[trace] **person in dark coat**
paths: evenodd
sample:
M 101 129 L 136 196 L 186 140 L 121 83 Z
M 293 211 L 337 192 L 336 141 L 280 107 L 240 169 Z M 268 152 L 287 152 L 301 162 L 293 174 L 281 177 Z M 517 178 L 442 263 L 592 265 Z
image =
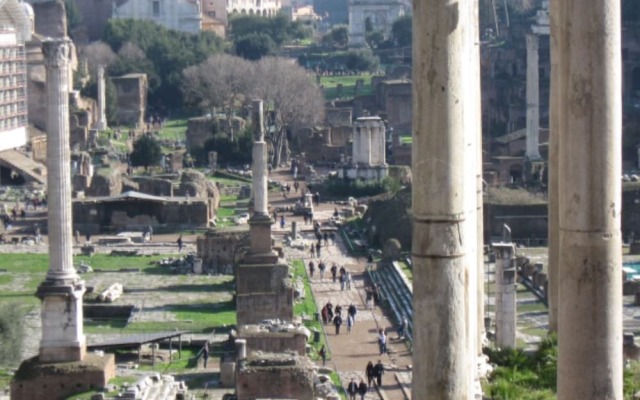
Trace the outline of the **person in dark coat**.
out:
M 352 377 L 351 380 L 347 387 L 347 392 L 349 396 L 349 400 L 356 400 L 356 395 L 358 392 L 358 385 Z
M 369 361 L 366 367 L 366 374 L 368 382 L 368 385 L 371 386 L 373 382 L 374 378 L 374 366 L 372 362 L 373 361 Z
M 339 335 L 340 331 L 340 328 L 342 324 L 342 317 L 338 314 L 336 314 L 333 320 L 336 332 L 336 335 Z
M 310 261 L 308 265 L 309 267 L 309 274 L 310 278 L 313 278 L 315 269 L 315 265 L 313 261 Z
M 326 363 L 326 357 L 327 355 L 326 350 L 324 345 L 322 345 L 321 350 L 320 348 L 319 354 L 322 360 L 323 364 L 324 367 Z
M 337 272 L 338 270 L 336 264 L 334 263 L 330 269 L 332 277 L 332 281 L 335 283 L 337 278 Z
M 356 307 L 352 302 L 347 309 L 348 315 L 350 315 L 353 319 L 354 324 L 355 322 L 355 317 L 357 312 L 357 308 Z
M 361 397 L 361 400 L 365 400 L 365 397 L 368 390 L 368 387 L 364 380 L 361 380 L 359 385 L 358 388 L 358 393 Z
M 374 367 L 374 375 L 376 378 L 376 382 L 379 387 L 381 386 L 381 382 L 382 376 L 384 373 L 384 367 L 381 362 L 381 360 L 378 360 L 378 362 Z

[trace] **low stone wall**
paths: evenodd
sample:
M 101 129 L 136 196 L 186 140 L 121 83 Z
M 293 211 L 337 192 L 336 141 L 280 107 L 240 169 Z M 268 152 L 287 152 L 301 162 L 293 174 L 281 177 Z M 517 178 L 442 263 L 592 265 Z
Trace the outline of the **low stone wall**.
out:
M 38 357 L 23 362 L 11 383 L 11 400 L 52 400 L 65 399 L 74 394 L 105 387 L 108 381 L 115 376 L 115 360 L 113 354 L 106 354 L 102 356 L 88 352 L 82 362 L 57 363 L 41 364 L 37 361 Z

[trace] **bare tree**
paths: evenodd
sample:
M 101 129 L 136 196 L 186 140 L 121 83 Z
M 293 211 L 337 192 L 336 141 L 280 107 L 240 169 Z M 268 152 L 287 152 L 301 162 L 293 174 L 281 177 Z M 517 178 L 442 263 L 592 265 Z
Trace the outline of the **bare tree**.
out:
M 192 103 L 197 105 L 210 114 L 211 118 L 215 118 L 217 112 L 223 112 L 227 123 L 224 128 L 230 139 L 234 140 L 233 117 L 236 111 L 242 108 L 251 90 L 251 82 L 250 78 L 255 68 L 252 63 L 242 58 L 225 54 L 218 54 L 210 57 L 204 62 L 198 65 L 189 67 L 183 71 L 184 82 L 183 87 L 185 98 Z
M 267 57 L 261 59 L 256 66 L 256 70 L 254 74 L 254 94 L 265 101 L 265 108 L 272 112 L 273 117 L 270 121 L 271 125 L 268 136 L 273 148 L 272 166 L 276 167 L 280 164 L 288 130 L 293 131 L 303 126 L 311 126 L 321 121 L 324 116 L 324 96 L 321 90 L 316 86 L 314 77 L 301 67 L 293 60 L 276 57 Z
M 103 42 L 99 41 L 90 44 L 81 49 L 81 55 L 87 62 L 90 71 L 95 71 L 99 65 L 108 66 L 117 60 L 117 55 L 114 53 L 109 45 Z
M 118 52 L 118 56 L 130 59 L 148 59 L 145 53 L 139 46 L 134 43 L 130 42 L 125 42 L 122 46 Z

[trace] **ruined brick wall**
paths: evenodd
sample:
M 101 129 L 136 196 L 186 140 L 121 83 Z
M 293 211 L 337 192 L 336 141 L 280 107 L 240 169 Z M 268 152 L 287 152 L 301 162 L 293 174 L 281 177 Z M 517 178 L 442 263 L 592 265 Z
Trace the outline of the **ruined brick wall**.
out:
M 412 117 L 412 85 L 411 81 L 392 81 L 382 84 L 384 85 L 382 105 L 387 115 L 387 119 L 389 126 L 402 131 L 411 131 Z
M 72 203 L 73 221 L 73 229 L 82 232 L 101 233 L 127 231 L 139 231 L 151 225 L 156 233 L 208 226 L 208 218 L 209 210 L 207 201 L 192 199 L 188 202 L 175 202 L 165 203 L 161 202 L 136 200 L 128 201 L 115 201 L 99 202 L 88 200 L 77 200 Z
M 312 374 L 309 367 L 305 366 L 267 366 L 262 367 L 254 367 L 248 366 L 243 368 L 239 368 L 236 379 L 237 400 L 253 400 L 257 398 L 290 399 L 315 399 L 313 385 Z
M 67 25 L 65 8 L 63 0 L 50 0 L 52 1 L 36 2 L 30 2 L 33 8 L 35 16 L 35 32 L 45 37 L 61 38 L 67 36 Z
M 131 179 L 138 184 L 138 191 L 148 194 L 156 196 L 165 196 L 169 197 L 173 196 L 173 184 L 170 180 L 147 177 L 132 177 Z
M 344 107 L 342 108 L 325 108 L 325 123 L 329 126 L 352 126 L 352 109 L 349 107 Z
M 115 363 L 113 355 L 107 354 L 103 357 L 88 353 L 83 362 L 76 362 L 60 364 L 38 364 L 32 360 L 25 360 L 18 371 L 25 369 L 25 375 L 30 374 L 23 379 L 15 378 L 11 383 L 11 400 L 63 400 L 74 394 L 105 387 L 108 381 L 115 376 Z
M 277 319 L 289 320 L 293 319 L 293 289 L 288 282 L 289 266 L 284 264 L 245 265 L 236 268 L 236 304 L 238 325 L 258 323 L 265 319 Z
M 146 110 L 148 84 L 146 74 L 129 74 L 124 76 L 111 78 L 116 90 L 116 124 L 135 127 L 145 127 L 144 122 L 144 118 Z
M 231 233 L 215 232 L 208 232 L 203 236 L 198 237 L 196 242 L 198 257 L 203 260 L 203 268 L 214 273 L 226 273 L 233 272 L 233 268 L 243 255 L 240 249 L 244 246 L 248 236 L 248 231 Z M 231 271 L 227 271 L 229 266 L 231 266 Z
M 250 355 L 251 352 L 259 351 L 273 353 L 282 353 L 286 351 L 295 352 L 301 356 L 306 355 L 306 338 L 302 333 L 288 332 L 281 332 L 253 334 L 240 332 L 239 337 L 247 340 L 247 351 Z

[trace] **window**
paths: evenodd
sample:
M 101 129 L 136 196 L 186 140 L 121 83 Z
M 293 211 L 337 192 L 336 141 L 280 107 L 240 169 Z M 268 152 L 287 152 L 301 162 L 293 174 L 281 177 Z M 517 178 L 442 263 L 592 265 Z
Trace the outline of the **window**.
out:
M 160 2 L 156 0 L 157 1 L 153 1 L 152 5 L 152 9 L 153 15 L 154 16 L 156 17 L 160 15 Z

